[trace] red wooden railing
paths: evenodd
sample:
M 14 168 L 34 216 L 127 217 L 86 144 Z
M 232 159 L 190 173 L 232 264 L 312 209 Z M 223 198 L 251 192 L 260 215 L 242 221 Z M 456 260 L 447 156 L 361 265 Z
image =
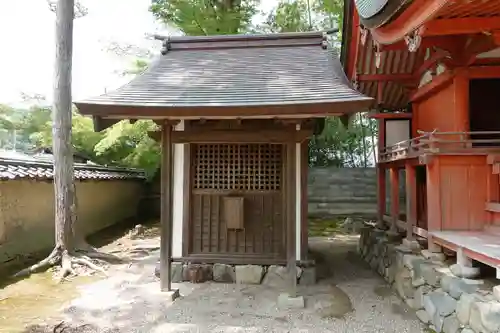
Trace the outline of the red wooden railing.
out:
M 387 162 L 397 160 L 417 157 L 424 154 L 449 153 L 477 153 L 482 151 L 486 153 L 491 152 L 500 152 L 500 131 L 486 131 L 464 132 L 427 132 L 419 131 L 420 136 L 404 141 L 395 144 L 382 149 L 379 154 L 379 162 Z

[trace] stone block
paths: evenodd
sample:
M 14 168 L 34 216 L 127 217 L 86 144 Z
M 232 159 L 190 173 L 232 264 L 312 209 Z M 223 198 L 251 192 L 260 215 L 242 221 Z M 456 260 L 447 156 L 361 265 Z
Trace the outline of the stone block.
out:
M 450 269 L 453 274 L 458 277 L 472 279 L 479 276 L 481 270 L 477 267 L 469 267 L 457 264 L 455 264 L 450 266 Z
M 214 264 L 213 267 L 213 279 L 215 282 L 230 283 L 234 283 L 236 279 L 235 269 L 233 266 L 224 264 Z
M 316 267 L 304 267 L 306 268 L 302 268 L 302 273 L 299 280 L 299 285 L 312 285 L 316 284 L 317 280 L 316 273 Z
M 425 324 L 429 324 L 430 322 L 430 318 L 428 314 L 425 310 L 418 310 L 417 312 L 416 310 L 416 315 L 419 320 Z
M 385 273 L 386 279 L 389 284 L 392 284 L 395 280 L 396 273 L 397 271 L 396 265 L 393 264 L 385 269 Z
M 446 256 L 441 252 L 432 252 L 428 250 L 423 250 L 422 249 L 421 254 L 425 259 L 438 262 L 443 262 L 446 258 Z
M 442 316 L 437 312 L 436 312 L 433 317 L 432 320 L 432 324 L 434 325 L 436 333 L 437 332 L 442 332 L 443 330 L 444 318 L 445 320 L 444 316 Z
M 472 330 L 473 329 L 468 328 L 464 328 L 461 332 L 462 333 L 477 333 Z
M 427 307 L 432 310 L 428 313 L 433 316 L 436 314 L 443 317 L 449 316 L 451 314 L 455 311 L 457 305 L 457 301 L 446 293 L 437 289 L 436 291 L 430 292 L 428 295 L 424 296 L 424 305 L 427 311 Z M 432 304 L 430 307 L 428 303 Z
M 202 283 L 208 281 L 213 281 L 213 276 L 212 265 L 204 264 L 189 264 L 184 267 L 183 272 L 183 280 L 188 281 L 192 283 Z
M 412 252 L 416 252 L 421 250 L 420 244 L 415 240 L 410 240 L 406 238 L 405 237 L 402 241 L 402 245 L 412 250 Z
M 416 264 L 421 263 L 425 260 L 421 257 L 421 256 L 413 254 L 405 254 L 403 257 L 403 262 L 404 266 L 412 270 L 414 267 L 414 261 Z
M 428 293 L 432 291 L 431 287 L 427 285 L 424 285 L 419 287 L 415 290 L 414 297 L 414 303 L 415 309 L 423 309 L 424 307 L 424 296 L 428 294 Z
M 162 296 L 168 301 L 172 302 L 176 299 L 180 297 L 180 294 L 178 289 L 173 289 L 171 290 L 162 292 Z
M 264 275 L 264 268 L 259 265 L 239 265 L 235 267 L 236 283 L 241 284 L 260 284 Z
M 441 280 L 441 285 L 442 289 L 455 299 L 459 299 L 463 293 L 472 293 L 476 291 L 479 287 L 481 281 L 477 281 L 458 278 L 454 276 L 443 276 Z
M 278 296 L 278 307 L 284 309 L 301 309 L 305 307 L 305 304 L 304 299 L 302 296 L 292 297 L 288 294 L 287 293 L 283 293 Z
M 457 303 L 456 311 L 457 315 L 457 318 L 462 325 L 468 325 L 470 320 L 471 310 L 472 304 L 478 301 L 479 301 L 479 299 L 477 295 L 473 294 L 462 294 L 460 298 Z
M 411 279 L 412 274 L 410 270 L 406 267 L 403 267 L 397 271 L 395 278 L 395 286 L 398 293 L 400 297 L 404 299 L 407 298 L 413 298 L 414 296 L 414 291 L 415 291 L 412 285 L 412 277 Z
M 421 273 L 426 283 L 432 286 L 436 287 L 440 286 L 440 283 L 442 276 L 451 274 L 448 268 L 440 267 L 430 263 L 425 263 L 420 266 L 421 270 Z
M 445 333 L 459 333 L 460 331 L 460 324 L 455 314 L 449 316 L 444 319 L 442 331 Z
M 494 298 L 498 301 L 500 301 L 500 285 L 493 287 L 493 292 Z
M 281 287 L 289 285 L 288 280 L 288 270 L 286 266 L 281 266 L 271 265 L 268 269 L 262 281 L 262 284 L 273 287 Z M 295 276 L 297 278 L 301 276 L 302 270 L 300 267 L 296 267 L 297 270 Z
M 471 309 L 470 324 L 471 328 L 478 332 L 484 332 L 491 333 L 500 331 L 500 303 L 494 302 L 473 302 Z
M 171 265 L 171 282 L 175 283 L 179 283 L 183 281 L 183 267 L 184 267 L 183 263 L 179 262 L 172 262 Z M 160 263 L 158 263 L 155 267 L 155 271 L 154 273 L 156 277 L 160 278 Z

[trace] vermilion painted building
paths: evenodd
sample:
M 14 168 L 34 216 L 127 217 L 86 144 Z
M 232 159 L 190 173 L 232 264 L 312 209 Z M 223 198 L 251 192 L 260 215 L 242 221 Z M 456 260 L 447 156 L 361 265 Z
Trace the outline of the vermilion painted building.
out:
M 439 250 L 443 247 L 457 252 L 457 260 L 464 265 L 471 265 L 471 259 L 496 267 L 500 266 L 500 212 L 499 191 L 500 153 L 500 1 L 438 0 L 348 0 L 345 7 L 342 58 L 347 76 L 359 91 L 376 99 L 374 118 L 379 122 L 379 158 L 377 163 L 379 191 L 379 221 L 389 222 L 392 229 L 405 228 L 409 239 L 416 236 L 428 238 L 429 249 Z M 400 182 L 406 182 L 406 214 L 401 215 L 398 200 L 398 186 Z M 391 210 L 386 212 L 386 191 L 391 195 Z M 387 173 L 390 179 L 390 188 L 385 187 Z M 406 171 L 404 180 L 399 177 L 401 169 Z

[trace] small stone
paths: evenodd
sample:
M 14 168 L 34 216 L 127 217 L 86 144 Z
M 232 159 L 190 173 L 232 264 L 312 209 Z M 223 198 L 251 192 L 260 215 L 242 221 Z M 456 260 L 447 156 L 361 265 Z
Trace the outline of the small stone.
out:
M 462 294 L 458 302 L 457 303 L 456 311 L 459 322 L 463 325 L 468 325 L 470 320 L 471 310 L 472 304 L 480 299 L 474 294 Z
M 460 277 L 472 279 L 480 275 L 480 269 L 476 267 L 468 267 L 457 264 L 455 264 L 450 266 L 451 271 L 455 276 Z
M 283 293 L 279 295 L 278 300 L 278 306 L 279 308 L 288 309 L 301 309 L 305 307 L 304 297 L 300 296 L 294 297 L 290 297 L 290 295 L 286 293 Z
M 235 269 L 233 266 L 224 264 L 214 264 L 213 267 L 213 278 L 215 282 L 230 283 L 234 283 L 236 278 L 235 275 Z
M 239 265 L 235 267 L 236 283 L 241 284 L 260 284 L 262 280 L 264 273 L 264 268 L 259 265 Z
M 417 318 L 422 322 L 425 324 L 429 324 L 430 320 L 430 318 L 428 314 L 425 310 L 418 310 L 416 313 Z
M 312 285 L 316 284 L 317 281 L 316 276 L 316 268 L 314 267 L 306 267 L 302 269 L 302 273 L 299 280 L 299 285 Z
M 441 262 L 445 260 L 446 258 L 446 256 L 441 252 L 432 252 L 428 250 L 423 250 L 422 249 L 421 254 L 424 258 L 428 260 Z
M 443 329 L 442 329 L 444 333 L 459 333 L 460 329 L 460 324 L 456 316 L 457 315 L 450 315 L 444 319 L 443 325 Z

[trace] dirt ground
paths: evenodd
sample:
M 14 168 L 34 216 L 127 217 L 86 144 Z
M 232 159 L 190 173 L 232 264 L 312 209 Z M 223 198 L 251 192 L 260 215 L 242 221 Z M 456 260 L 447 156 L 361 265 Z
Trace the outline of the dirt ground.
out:
M 198 284 L 183 283 L 173 285 L 180 289 L 182 297 L 174 302 L 167 302 L 160 291 L 158 279 L 153 276 L 154 268 L 159 259 L 159 240 L 157 226 L 148 229 L 144 238 L 132 239 L 126 235 L 105 246 L 103 250 L 130 258 L 130 263 L 110 266 L 109 277 L 104 279 L 94 276 L 80 278 L 58 285 L 50 281 L 50 273 L 43 273 L 10 285 L 0 291 L 0 332 L 17 333 L 40 332 L 91 332 L 95 333 L 118 332 L 292 332 L 383 332 L 411 333 L 424 332 L 424 328 L 416 318 L 395 295 L 382 279 L 368 269 L 356 253 L 357 236 L 310 237 L 311 253 L 317 261 L 319 281 L 317 285 L 299 288 L 299 292 L 306 299 L 306 308 L 297 310 L 283 310 L 278 308 L 276 303 L 280 290 L 262 286 L 208 283 Z

